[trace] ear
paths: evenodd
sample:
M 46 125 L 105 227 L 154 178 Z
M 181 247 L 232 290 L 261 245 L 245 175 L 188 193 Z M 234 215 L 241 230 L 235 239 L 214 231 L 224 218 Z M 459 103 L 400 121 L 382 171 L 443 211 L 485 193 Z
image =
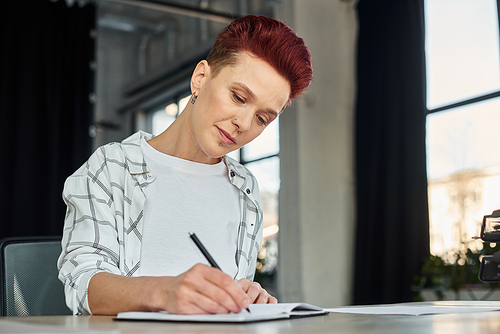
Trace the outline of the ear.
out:
M 192 75 L 190 84 L 191 92 L 195 94 L 196 95 L 198 95 L 205 81 L 209 76 L 210 72 L 210 68 L 207 61 L 205 60 L 201 60 L 197 65 Z

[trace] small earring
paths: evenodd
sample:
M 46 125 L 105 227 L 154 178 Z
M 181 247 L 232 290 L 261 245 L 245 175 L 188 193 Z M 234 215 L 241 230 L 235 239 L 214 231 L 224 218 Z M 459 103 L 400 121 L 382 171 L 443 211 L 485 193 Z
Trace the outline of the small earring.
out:
M 192 103 L 190 104 L 195 104 L 196 100 L 197 100 L 197 96 L 193 93 L 190 101 Z
M 237 120 L 237 118 L 234 119 Z
M 220 143 L 219 142 L 219 146 L 222 146 L 224 144 Z

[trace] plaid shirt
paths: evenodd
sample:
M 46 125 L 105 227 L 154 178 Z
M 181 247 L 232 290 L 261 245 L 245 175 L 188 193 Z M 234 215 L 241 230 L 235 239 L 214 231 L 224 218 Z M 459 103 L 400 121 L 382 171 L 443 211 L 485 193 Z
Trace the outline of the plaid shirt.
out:
M 64 284 L 67 305 L 76 314 L 90 314 L 87 297 L 89 281 L 94 274 L 102 271 L 125 276 L 138 276 L 140 261 L 145 197 L 143 189 L 156 179 L 146 165 L 140 146 L 141 137 L 151 138 L 149 134 L 142 132 L 137 132 L 120 143 L 111 143 L 101 147 L 90 157 L 88 161 L 66 180 L 63 193 L 63 198 L 67 206 L 62 242 L 62 252 L 58 260 L 59 278 Z M 238 230 L 237 251 L 235 258 L 238 269 L 235 279 L 246 278 L 253 281 L 258 251 L 262 240 L 263 218 L 257 181 L 251 172 L 230 157 L 222 157 L 228 169 L 228 179 L 240 191 L 240 222 Z

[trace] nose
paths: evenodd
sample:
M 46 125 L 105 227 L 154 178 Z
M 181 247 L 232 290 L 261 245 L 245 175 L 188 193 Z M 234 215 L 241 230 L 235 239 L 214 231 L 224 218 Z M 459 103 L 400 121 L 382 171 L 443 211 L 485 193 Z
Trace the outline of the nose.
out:
M 246 132 L 250 130 L 252 122 L 252 116 L 248 115 L 239 115 L 233 119 L 233 123 L 236 127 L 236 130 L 240 133 Z
M 235 122 L 236 129 L 238 133 L 242 133 L 242 131 L 240 129 L 239 125 L 236 123 Z M 237 118 L 234 119 L 237 120 Z

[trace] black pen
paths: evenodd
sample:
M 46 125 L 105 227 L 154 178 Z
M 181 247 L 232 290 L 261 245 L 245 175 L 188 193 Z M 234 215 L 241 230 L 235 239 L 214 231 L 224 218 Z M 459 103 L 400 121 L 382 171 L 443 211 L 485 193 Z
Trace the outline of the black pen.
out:
M 195 234 L 194 232 L 189 232 L 190 237 L 208 261 L 212 267 L 216 268 L 222 271 L 221 269 L 201 242 Z M 247 312 L 251 313 L 250 312 L 250 310 L 246 307 Z
M 199 249 L 201 251 L 212 267 L 216 268 L 220 270 L 222 270 L 221 269 L 209 253 L 198 238 L 195 233 L 189 232 L 189 234 L 191 238 Z

